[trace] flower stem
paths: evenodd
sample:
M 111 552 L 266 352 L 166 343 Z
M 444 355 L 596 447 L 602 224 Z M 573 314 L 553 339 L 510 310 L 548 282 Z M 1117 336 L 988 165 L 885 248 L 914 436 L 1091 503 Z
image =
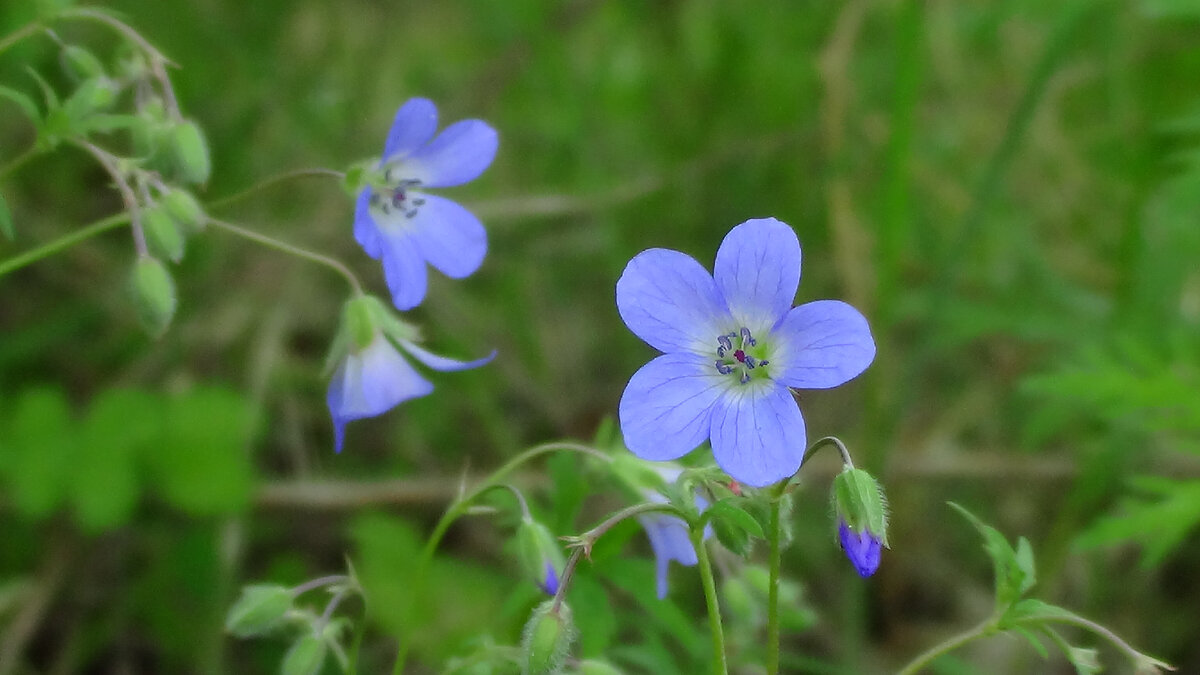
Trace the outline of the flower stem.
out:
M 336 271 L 344 277 L 357 295 L 361 295 L 365 292 L 353 272 L 341 262 L 331 257 L 306 250 L 268 236 L 238 226 L 224 221 L 210 218 L 208 224 L 236 235 L 277 250 L 318 263 Z
M 781 569 L 781 526 L 780 522 L 781 496 L 774 494 L 769 506 L 770 510 L 769 530 L 767 534 L 769 545 L 769 563 L 767 644 L 766 667 L 768 675 L 778 675 L 779 667 L 780 631 L 779 608 L 779 588 Z
M 0 53 L 2 53 L 24 39 L 40 31 L 45 27 L 39 22 L 34 22 L 26 25 L 1 39 L 0 40 Z
M 281 183 L 295 178 L 328 176 L 341 179 L 345 176 L 340 172 L 328 169 L 318 168 L 314 169 L 301 169 L 283 173 L 269 177 L 241 191 L 229 196 L 224 197 L 208 203 L 207 207 L 211 210 L 220 209 L 240 201 L 259 192 Z
M 130 215 L 126 211 L 102 219 L 41 246 L 4 260 L 0 262 L 0 277 L 59 252 L 91 237 L 130 223 Z
M 454 501 L 435 525 L 423 550 L 413 577 L 413 588 L 423 588 L 429 565 L 438 546 L 451 524 L 468 510 L 470 503 L 480 495 L 494 487 L 523 464 L 541 455 L 562 450 L 584 453 L 609 461 L 609 457 L 596 449 L 584 445 L 567 442 L 552 442 L 535 446 L 521 453 L 497 469 L 470 492 L 464 494 Z M 401 637 L 393 670 L 393 675 L 403 674 L 411 641 Z
M 703 538 L 704 530 L 702 526 L 692 528 L 690 534 L 691 539 L 697 555 L 699 571 L 701 576 L 708 613 L 713 652 L 712 671 L 715 675 L 727 675 L 728 669 L 726 661 L 722 623 L 712 567 Z
M 30 147 L 16 157 L 0 168 L 0 180 L 19 169 L 26 163 L 43 151 L 36 145 Z
M 996 626 L 996 617 L 989 617 L 988 619 L 962 633 L 952 637 L 922 653 L 897 673 L 897 675 L 913 675 L 927 666 L 937 658 L 974 640 L 992 633 Z

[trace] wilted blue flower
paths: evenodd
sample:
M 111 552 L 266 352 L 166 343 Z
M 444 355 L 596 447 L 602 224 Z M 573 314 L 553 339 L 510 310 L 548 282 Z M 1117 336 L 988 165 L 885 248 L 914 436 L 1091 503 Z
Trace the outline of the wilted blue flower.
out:
M 378 168 L 357 198 L 354 229 L 356 239 L 371 257 L 382 260 L 386 281 L 397 309 L 406 310 L 418 306 L 425 296 L 427 285 L 426 262 L 451 278 L 464 278 L 478 269 L 487 251 L 487 236 L 482 224 L 471 212 L 455 202 L 423 191 L 427 188 L 452 187 L 476 179 L 491 163 L 499 145 L 495 130 L 480 119 L 455 122 L 434 137 L 437 126 L 437 108 L 429 99 L 411 98 L 398 110 Z
M 347 302 L 342 325 L 332 355 L 341 358 L 333 374 L 327 394 L 327 401 L 334 424 L 336 452 L 342 449 L 345 425 L 350 421 L 379 415 L 407 400 L 427 395 L 433 391 L 433 385 L 408 363 L 396 346 L 429 368 L 444 372 L 474 368 L 488 363 L 496 354 L 468 362 L 457 361 L 431 353 L 415 344 L 416 330 L 389 314 L 378 300 L 369 296 L 360 296 Z
M 698 561 L 695 549 L 691 541 L 689 529 L 685 521 L 678 517 L 662 513 L 648 513 L 637 516 L 639 521 L 647 533 L 656 562 L 656 590 L 658 599 L 664 599 L 668 591 L 669 562 L 674 561 L 686 566 L 695 566 Z M 677 479 L 682 470 L 675 467 L 658 469 L 658 472 L 666 482 L 672 482 Z M 645 495 L 650 502 L 667 503 L 667 498 L 657 492 L 649 492 Z M 698 511 L 703 512 L 708 506 L 708 501 L 696 494 L 695 504 Z M 705 540 L 712 534 L 711 526 L 706 526 L 704 534 Z
M 882 544 L 880 540 L 865 530 L 857 533 L 843 520 L 839 525 L 838 532 L 840 544 L 851 562 L 860 576 L 865 578 L 871 576 L 878 569 L 881 559 Z
M 622 318 L 633 333 L 663 353 L 634 373 L 623 394 L 618 412 L 626 446 L 641 458 L 659 461 L 679 458 L 710 438 L 715 461 L 733 478 L 750 486 L 762 487 L 794 474 L 799 467 L 806 445 L 804 420 L 789 388 L 831 388 L 859 375 L 873 361 L 875 346 L 865 318 L 854 308 L 840 301 L 823 300 L 792 307 L 800 276 L 801 247 L 792 229 L 771 218 L 746 221 L 731 230 L 719 247 L 712 276 L 695 259 L 675 250 L 649 249 L 631 259 L 616 286 L 616 301 Z

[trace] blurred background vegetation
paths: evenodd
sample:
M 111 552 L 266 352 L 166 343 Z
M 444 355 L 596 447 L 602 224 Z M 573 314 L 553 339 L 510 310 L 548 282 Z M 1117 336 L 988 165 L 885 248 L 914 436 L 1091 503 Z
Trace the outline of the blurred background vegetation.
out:
M 1006 2 L 464 0 L 429 3 L 297 0 L 124 0 L 108 3 L 180 66 L 172 73 L 184 110 L 207 130 L 215 171 L 201 198 L 212 201 L 282 171 L 323 166 L 338 169 L 378 153 L 396 107 L 411 95 L 435 99 L 445 122 L 479 116 L 501 131 L 501 153 L 484 178 L 451 193 L 485 220 L 492 244 L 482 271 L 462 282 L 435 276 L 426 303 L 410 314 L 434 349 L 466 359 L 499 350 L 488 368 L 436 377 L 436 394 L 350 428 L 345 452 L 334 456 L 321 365 L 348 288 L 324 269 L 208 231 L 174 271 L 181 306 L 161 340 L 145 338 L 123 287 L 134 254 L 127 230 L 113 231 L 0 280 L 0 673 L 273 673 L 286 643 L 232 640 L 221 631 L 223 614 L 246 581 L 296 582 L 345 569 L 346 555 L 378 589 L 378 618 L 363 644 L 362 673 L 390 668 L 389 603 L 405 603 L 410 552 L 468 475 L 477 476 L 538 441 L 593 438 L 649 349 L 625 329 L 613 306 L 614 284 L 628 258 L 652 245 L 683 250 L 708 265 L 728 228 L 751 217 L 775 216 L 797 229 L 806 257 L 798 301 L 843 297 L 868 315 L 880 349 L 874 366 L 847 387 L 800 394 L 812 438 L 837 433 L 890 490 L 893 547 L 875 578 L 861 582 L 834 545 L 826 498 L 833 458 L 820 458 L 797 501 L 785 574 L 804 585 L 785 638 L 787 672 L 884 673 L 990 612 L 990 565 L 973 530 L 943 504 L 953 498 L 1039 552 L 1040 596 L 1101 622 L 1184 672 L 1200 672 L 1200 542 L 1200 264 L 1200 4 L 1186 0 Z M 634 525 L 617 530 L 575 588 L 583 655 L 606 654 L 632 672 L 693 672 L 708 652 L 695 571 L 674 569 L 672 603 L 655 601 L 647 544 Z M 512 525 L 481 517 L 452 529 L 422 614 L 430 619 L 416 669 L 434 671 L 488 637 L 511 644 L 537 595 L 504 545 Z M 16 241 L 0 241 L 0 258 L 29 249 L 122 208 L 103 171 L 82 153 L 64 149 L 38 158 L 0 183 L 16 223 Z M 347 261 L 374 290 L 386 295 L 379 267 L 352 241 L 352 204 L 333 179 L 304 178 L 281 184 L 218 215 Z M 518 477 L 558 535 L 581 531 L 618 503 L 567 457 Z M 1066 673 L 1070 666 L 999 637 L 938 662 L 939 673 Z M 62 80 L 55 44 L 34 38 L 0 56 L 0 83 L 35 94 L 26 64 Z M 0 101 L 0 164 L 32 145 L 33 129 L 11 104 Z M 753 609 L 730 604 L 735 663 L 761 662 Z M 58 25 L 59 36 L 110 56 L 113 34 L 91 24 Z M 32 1 L 0 4 L 0 35 L 34 17 Z

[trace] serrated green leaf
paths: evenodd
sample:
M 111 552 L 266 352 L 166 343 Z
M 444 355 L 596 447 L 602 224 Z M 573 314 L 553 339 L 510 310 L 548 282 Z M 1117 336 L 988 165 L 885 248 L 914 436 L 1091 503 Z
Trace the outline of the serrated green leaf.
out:
M 1137 542 L 1144 546 L 1142 566 L 1147 569 L 1156 566 L 1181 544 L 1200 523 L 1200 481 L 1181 481 L 1159 477 L 1143 477 L 1131 481 L 1131 487 L 1143 494 L 1123 499 L 1115 514 L 1099 519 L 1076 539 L 1076 543 L 1086 549 L 1128 542 Z
M 15 240 L 15 232 L 12 217 L 6 200 L 2 194 L 0 194 L 0 232 L 10 241 Z
M 35 102 L 28 96 L 21 92 L 6 86 L 0 85 L 0 98 L 8 99 L 17 105 L 35 125 L 41 120 L 40 112 Z
M 746 510 L 746 505 L 750 500 L 744 497 L 733 497 L 718 501 L 710 505 L 703 515 L 714 521 L 714 527 L 717 521 L 725 521 L 731 526 L 742 530 L 750 536 L 761 538 L 765 537 L 761 524 Z
M 969 520 L 984 537 L 984 548 L 993 562 L 995 578 L 996 604 L 998 611 L 1003 611 L 1019 599 L 1022 594 L 1032 585 L 1031 581 L 1027 584 L 1028 579 L 1018 559 L 1017 554 L 1002 533 L 983 522 L 960 505 L 949 501 L 949 505 Z M 1032 551 L 1029 555 L 1029 564 L 1032 564 Z

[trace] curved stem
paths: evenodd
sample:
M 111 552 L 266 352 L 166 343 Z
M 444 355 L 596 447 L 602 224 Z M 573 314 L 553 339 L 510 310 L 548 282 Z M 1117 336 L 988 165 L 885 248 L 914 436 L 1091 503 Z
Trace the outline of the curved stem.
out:
M 342 583 L 351 580 L 348 575 L 331 575 L 325 576 L 308 581 L 290 589 L 292 596 L 296 597 L 319 587 L 338 583 Z
M 121 194 L 126 210 L 130 213 L 130 223 L 136 250 L 140 258 L 149 255 L 144 232 L 142 228 L 139 216 L 139 201 L 127 179 L 126 173 L 119 158 L 96 145 L 83 140 L 72 140 L 68 142 L 91 154 L 105 169 L 113 179 L 116 186 Z
M 854 465 L 848 450 L 842 441 L 834 436 L 826 436 L 816 441 L 809 446 L 802 459 L 801 466 L 815 453 L 815 451 L 826 445 L 834 445 L 839 451 L 841 455 L 843 463 L 848 469 L 853 469 Z
M 26 25 L 1 39 L 0 40 L 0 53 L 2 53 L 24 39 L 42 30 L 44 26 L 39 22 L 34 22 Z
M 598 457 L 606 461 L 611 461 L 609 457 L 596 449 L 580 444 L 565 442 L 552 442 L 533 447 L 521 453 L 497 469 L 470 492 L 463 495 L 451 505 L 435 525 L 423 550 L 413 577 L 413 586 L 420 589 L 425 582 L 425 577 L 434 553 L 451 524 L 468 510 L 470 502 L 486 491 L 498 484 L 523 464 L 541 455 L 561 450 L 579 452 Z M 403 673 L 411 641 L 401 637 L 393 670 L 393 675 L 399 675 Z M 565 584 L 560 583 L 560 588 Z
M 43 152 L 43 150 L 35 145 L 29 148 L 0 168 L 0 180 L 19 169 L 27 162 Z
M 318 168 L 314 169 L 303 169 L 287 172 L 270 177 L 232 195 L 224 197 L 208 203 L 208 209 L 213 210 L 219 209 L 237 202 L 256 193 L 269 188 L 275 185 L 295 178 L 328 176 L 340 179 L 344 177 L 343 173 L 328 169 Z
M 100 220 L 80 229 L 65 235 L 46 244 L 4 260 L 0 262 L 0 277 L 59 252 L 91 237 L 130 223 L 130 215 L 126 211 Z
M 351 270 L 342 263 L 334 258 L 303 249 L 262 234 L 240 227 L 231 223 L 209 218 L 208 223 L 213 226 L 271 248 L 312 261 L 332 269 L 342 275 L 349 283 L 357 296 L 364 293 L 362 286 Z
M 937 658 L 993 631 L 995 627 L 995 618 L 991 617 L 978 625 L 943 642 L 931 648 L 914 659 L 896 674 L 898 675 L 912 675 L 924 668 Z
M 1059 616 L 1045 619 L 1046 622 L 1057 622 L 1080 627 L 1090 631 L 1108 641 L 1134 663 L 1139 663 L 1145 660 L 1150 660 L 1160 667 L 1175 670 L 1165 663 L 1141 653 L 1109 629 L 1097 623 L 1074 614 L 1067 616 Z
M 69 8 L 58 12 L 55 18 L 89 20 L 105 24 L 119 32 L 136 44 L 154 59 L 158 59 L 168 63 L 171 62 L 154 45 L 149 42 L 135 29 L 116 18 L 104 12 L 87 8 Z
M 703 527 L 691 529 L 690 536 L 696 553 L 707 606 L 713 653 L 712 672 L 717 675 L 727 675 L 728 669 L 726 661 L 722 623 L 712 567 L 703 539 Z

